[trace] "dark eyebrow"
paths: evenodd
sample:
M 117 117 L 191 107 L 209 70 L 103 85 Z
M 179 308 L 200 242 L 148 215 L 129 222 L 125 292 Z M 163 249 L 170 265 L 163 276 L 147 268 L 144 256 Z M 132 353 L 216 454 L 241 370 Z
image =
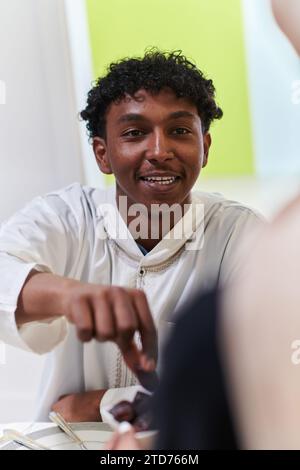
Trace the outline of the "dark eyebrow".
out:
M 187 111 L 176 111 L 178 112 L 171 113 L 169 116 L 170 119 L 178 119 L 184 117 L 196 118 L 194 114 Z
M 143 115 L 136 113 L 128 113 L 130 114 L 125 114 L 120 117 L 117 122 L 119 123 L 123 123 L 135 121 L 143 121 L 147 120 Z
M 117 122 L 118 124 L 136 121 L 147 121 L 146 117 L 140 114 L 136 113 L 129 113 L 123 115 L 119 118 Z M 184 117 L 195 118 L 194 114 L 190 112 L 182 110 L 183 111 L 178 111 L 171 113 L 168 117 L 168 119 L 178 119 Z

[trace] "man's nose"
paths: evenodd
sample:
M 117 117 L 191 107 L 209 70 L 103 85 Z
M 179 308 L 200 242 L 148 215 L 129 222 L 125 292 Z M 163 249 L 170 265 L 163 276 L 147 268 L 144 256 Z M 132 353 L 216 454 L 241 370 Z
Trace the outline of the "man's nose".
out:
M 150 137 L 148 141 L 148 147 L 146 151 L 146 159 L 150 161 L 163 161 L 175 158 L 174 157 L 174 153 L 167 138 L 162 131 L 158 131 L 153 133 Z

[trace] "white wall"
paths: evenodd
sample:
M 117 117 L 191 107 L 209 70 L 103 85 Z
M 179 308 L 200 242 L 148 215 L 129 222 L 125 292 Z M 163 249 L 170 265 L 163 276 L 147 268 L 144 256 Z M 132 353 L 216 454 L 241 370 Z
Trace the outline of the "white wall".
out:
M 263 177 L 291 177 L 300 175 L 300 103 L 296 96 L 295 83 L 299 88 L 300 72 L 300 58 L 290 42 L 279 28 L 272 13 L 270 0 L 243 0 L 245 42 L 246 46 L 248 69 L 248 82 L 252 121 L 253 137 L 257 173 Z
M 70 55 L 74 79 L 74 85 L 77 110 L 85 109 L 87 94 L 92 85 L 92 62 L 87 15 L 86 0 L 63 0 L 65 7 L 66 30 L 68 34 Z M 91 146 L 88 141 L 85 123 L 81 123 L 79 127 L 80 133 L 83 162 L 85 177 L 87 184 L 93 187 L 104 186 L 104 176 L 100 173 L 95 160 Z
M 62 4 L 61 0 L 0 0 L 0 79 L 6 82 L 6 104 L 0 106 L 0 218 L 5 217 L 34 196 L 83 178 L 80 143 L 76 118 L 77 110 L 75 105 L 74 90 L 67 47 Z
M 85 164 L 82 158 L 83 150 L 77 117 L 78 105 L 72 70 L 73 60 L 69 45 L 69 40 L 63 0 L 0 0 L 0 80 L 6 83 L 6 104 L 0 104 L 0 222 L 35 196 L 64 186 L 75 181 L 85 182 L 83 168 Z M 2 346 L 2 366 L 0 360 L 0 421 L 29 420 L 34 404 L 33 399 L 44 359 L 6 347 L 4 362 Z

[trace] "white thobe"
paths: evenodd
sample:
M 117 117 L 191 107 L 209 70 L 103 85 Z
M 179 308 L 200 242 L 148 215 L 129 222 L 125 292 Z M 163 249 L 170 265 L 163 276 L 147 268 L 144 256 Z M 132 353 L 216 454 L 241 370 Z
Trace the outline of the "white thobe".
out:
M 74 326 L 69 324 L 64 317 L 26 324 L 18 328 L 14 317 L 19 295 L 29 273 L 33 269 L 100 285 L 113 285 L 144 289 L 158 330 L 160 344 L 174 323 L 177 311 L 195 294 L 220 281 L 228 281 L 238 267 L 238 258 L 234 256 L 243 238 L 260 219 L 254 211 L 238 203 L 227 200 L 218 195 L 195 192 L 192 198 L 194 206 L 200 204 L 204 208 L 203 217 L 195 216 L 187 222 L 185 237 L 170 239 L 166 236 L 148 254 L 143 255 L 116 208 L 115 189 L 101 190 L 82 186 L 76 183 L 68 187 L 35 199 L 1 226 L 0 235 L 0 339 L 8 344 L 41 354 L 48 353 L 39 394 L 36 420 L 46 420 L 51 406 L 61 395 L 97 389 L 109 389 L 101 402 L 106 405 L 112 400 L 133 392 L 136 379 L 125 365 L 116 345 L 110 342 L 102 343 L 93 340 L 85 345 L 78 341 Z M 116 235 L 116 221 L 110 212 L 102 209 L 108 204 L 112 204 L 117 215 L 117 221 L 126 237 Z

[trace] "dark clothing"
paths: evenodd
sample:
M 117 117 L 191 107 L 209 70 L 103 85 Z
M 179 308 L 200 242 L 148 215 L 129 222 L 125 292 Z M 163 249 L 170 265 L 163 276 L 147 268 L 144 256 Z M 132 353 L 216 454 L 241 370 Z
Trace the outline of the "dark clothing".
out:
M 169 343 L 165 351 L 165 358 L 161 382 L 154 400 L 154 414 L 156 418 L 155 426 L 161 431 L 155 447 L 159 449 L 237 449 L 237 442 L 233 425 L 228 401 L 217 339 L 217 327 L 219 311 L 217 290 L 199 297 L 179 316 Z

